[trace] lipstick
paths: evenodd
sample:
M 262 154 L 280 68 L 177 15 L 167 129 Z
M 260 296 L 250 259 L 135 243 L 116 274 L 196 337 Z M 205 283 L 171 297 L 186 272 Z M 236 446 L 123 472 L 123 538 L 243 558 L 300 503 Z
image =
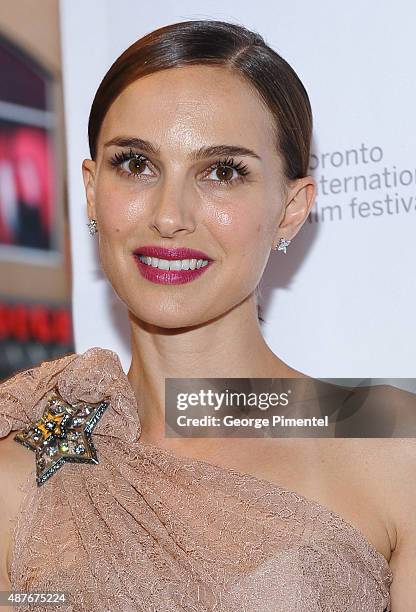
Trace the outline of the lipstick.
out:
M 201 276 L 211 265 L 213 261 L 207 254 L 202 251 L 188 248 L 186 247 L 168 248 L 149 245 L 136 248 L 133 252 L 133 255 L 137 266 L 143 277 L 152 282 L 159 284 L 182 284 L 190 282 Z M 162 263 L 163 268 L 156 267 L 154 264 L 159 264 L 159 260 L 164 260 Z M 175 262 L 172 264 L 167 262 Z

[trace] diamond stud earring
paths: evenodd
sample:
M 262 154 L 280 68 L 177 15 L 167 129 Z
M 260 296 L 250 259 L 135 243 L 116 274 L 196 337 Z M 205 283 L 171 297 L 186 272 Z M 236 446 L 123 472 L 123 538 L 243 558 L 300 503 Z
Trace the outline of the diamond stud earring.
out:
M 274 249 L 275 250 L 282 250 L 286 255 L 286 248 L 291 242 L 291 240 L 281 237 L 278 242 L 277 248 L 276 246 Z
M 89 231 L 90 235 L 93 235 L 98 232 L 97 226 L 97 222 L 95 219 L 91 219 L 87 224 Z

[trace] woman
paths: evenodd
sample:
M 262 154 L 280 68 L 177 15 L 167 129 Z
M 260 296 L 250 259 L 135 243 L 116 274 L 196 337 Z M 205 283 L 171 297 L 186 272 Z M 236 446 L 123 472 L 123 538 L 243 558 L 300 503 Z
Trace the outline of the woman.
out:
M 83 170 L 90 230 L 99 240 L 100 262 L 118 296 L 128 308 L 131 329 L 132 364 L 126 377 L 114 352 L 94 347 L 82 355 L 69 355 L 22 372 L 1 385 L 2 486 L 9 494 L 3 500 L 3 589 L 67 591 L 70 602 L 63 604 L 63 610 L 312 611 L 407 612 L 416 601 L 415 572 L 414 485 L 409 483 L 416 456 L 414 441 L 327 438 L 164 438 L 164 378 L 308 378 L 279 359 L 263 340 L 257 317 L 256 290 L 272 248 L 284 252 L 299 231 L 315 201 L 315 181 L 307 174 L 313 121 L 306 91 L 292 68 L 257 34 L 233 24 L 215 21 L 191 21 L 165 26 L 138 40 L 117 59 L 98 88 L 89 119 L 90 160 L 83 160 Z M 63 420 L 76 414 L 90 437 L 58 438 Z M 41 456 L 38 445 L 50 436 L 46 421 L 38 422 L 47 409 L 59 452 L 51 444 Z M 68 445 L 85 463 L 67 461 L 59 465 L 54 461 L 68 453 Z M 35 482 L 32 451 L 35 449 L 39 481 Z M 15 444 L 14 436 L 23 430 L 22 444 Z

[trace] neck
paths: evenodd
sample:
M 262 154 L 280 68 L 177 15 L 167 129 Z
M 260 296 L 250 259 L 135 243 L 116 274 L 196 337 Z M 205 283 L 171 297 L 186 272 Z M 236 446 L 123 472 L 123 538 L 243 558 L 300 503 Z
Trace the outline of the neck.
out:
M 127 376 L 137 398 L 143 438 L 157 440 L 164 438 L 165 424 L 164 406 L 165 398 L 165 378 L 245 378 L 292 377 L 301 374 L 284 363 L 270 350 L 262 335 L 257 316 L 257 309 L 254 296 L 250 296 L 224 315 L 212 321 L 193 327 L 171 329 L 161 328 L 140 321 L 130 314 L 132 361 Z

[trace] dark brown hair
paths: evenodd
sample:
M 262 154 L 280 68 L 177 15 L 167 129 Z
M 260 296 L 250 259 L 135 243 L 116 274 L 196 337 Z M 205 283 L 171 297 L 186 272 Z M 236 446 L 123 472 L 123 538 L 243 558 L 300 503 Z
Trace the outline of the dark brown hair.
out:
M 282 159 L 285 178 L 289 181 L 307 176 L 308 172 L 312 131 L 312 113 L 308 94 L 293 68 L 276 52 L 268 46 L 261 35 L 237 24 L 211 20 L 190 20 L 165 26 L 151 32 L 138 40 L 125 50 L 112 65 L 101 82 L 95 95 L 89 117 L 88 134 L 91 159 L 95 160 L 100 129 L 108 109 L 122 91 L 137 79 L 166 69 L 194 65 L 211 65 L 222 66 L 240 75 L 255 90 L 274 118 L 273 129 L 277 151 Z

